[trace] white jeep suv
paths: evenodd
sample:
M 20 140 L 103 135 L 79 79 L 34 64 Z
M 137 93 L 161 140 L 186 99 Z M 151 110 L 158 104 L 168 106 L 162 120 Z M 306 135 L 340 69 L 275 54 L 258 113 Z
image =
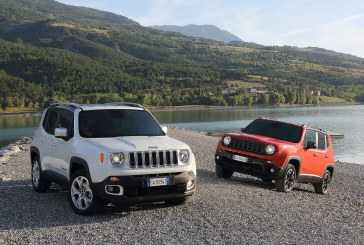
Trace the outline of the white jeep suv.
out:
M 79 104 L 53 104 L 43 113 L 39 127 L 35 131 L 31 147 L 32 183 L 34 190 L 38 192 L 43 192 L 47 191 L 51 183 L 55 182 L 68 188 L 70 204 L 77 214 L 91 214 L 99 204 L 111 203 L 128 205 L 143 202 L 165 201 L 176 204 L 183 202 L 195 192 L 196 168 L 195 158 L 189 146 L 184 143 L 167 136 L 167 128 L 160 125 L 151 113 L 138 104 L 130 103 L 123 103 L 99 105 L 80 105 Z

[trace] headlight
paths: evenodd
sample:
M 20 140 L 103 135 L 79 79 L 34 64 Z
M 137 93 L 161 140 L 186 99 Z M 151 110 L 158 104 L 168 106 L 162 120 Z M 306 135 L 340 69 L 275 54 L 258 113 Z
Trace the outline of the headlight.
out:
M 277 148 L 273 145 L 267 145 L 265 148 L 265 150 L 266 154 L 271 155 L 273 155 L 275 153 L 276 149 Z
M 111 154 L 110 155 L 110 162 L 113 164 L 118 165 L 116 164 L 120 165 L 124 163 L 125 159 L 125 155 L 122 153 L 113 153 Z
M 227 146 L 231 143 L 231 137 L 229 136 L 225 136 L 223 139 L 223 144 Z
M 189 151 L 190 150 L 180 150 L 179 153 L 179 160 L 183 163 L 188 163 L 189 161 L 190 156 Z

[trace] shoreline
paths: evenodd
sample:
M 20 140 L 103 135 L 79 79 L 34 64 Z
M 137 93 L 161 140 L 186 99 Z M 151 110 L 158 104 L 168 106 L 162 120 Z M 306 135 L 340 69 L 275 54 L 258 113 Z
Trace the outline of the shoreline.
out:
M 210 110 L 223 110 L 230 109 L 228 110 L 251 109 L 273 109 L 278 108 L 276 109 L 289 108 L 305 108 L 303 107 L 311 108 L 320 107 L 341 106 L 345 106 L 364 105 L 363 103 L 347 102 L 349 103 L 327 103 L 316 105 L 309 104 L 305 105 L 294 104 L 292 105 L 288 104 L 274 105 L 263 105 L 241 106 L 224 106 L 202 105 L 192 105 L 170 106 L 145 106 L 148 110 L 156 112 L 171 111 L 187 111 Z M 42 110 L 26 110 L 24 111 L 1 111 L 0 116 L 2 115 L 6 116 L 7 115 L 12 115 L 33 114 L 37 114 L 42 112 Z

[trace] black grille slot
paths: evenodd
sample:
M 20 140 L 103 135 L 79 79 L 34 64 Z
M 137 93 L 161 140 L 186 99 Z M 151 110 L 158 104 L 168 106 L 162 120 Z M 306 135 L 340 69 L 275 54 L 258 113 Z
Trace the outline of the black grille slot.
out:
M 134 153 L 131 153 L 129 154 L 130 158 L 130 166 L 134 168 L 135 166 L 135 158 Z
M 138 152 L 140 153 L 137 153 L 137 158 L 138 166 L 142 166 L 143 164 L 143 157 L 142 153 Z
M 169 165 L 171 164 L 171 155 L 170 151 L 167 151 L 166 154 L 166 164 Z
M 160 152 L 159 153 L 159 163 L 160 165 L 164 165 L 164 155 L 162 151 Z
M 156 152 L 152 152 L 152 165 L 155 166 L 157 165 L 157 153 Z
M 173 164 L 178 164 L 177 151 L 173 151 Z
M 150 165 L 150 156 L 149 152 L 145 152 L 145 156 L 144 154 L 145 160 L 145 164 L 148 168 Z
M 244 140 L 232 139 L 231 144 L 230 144 L 232 148 L 235 148 L 240 150 L 254 153 L 259 154 L 265 154 L 265 144 L 253 141 Z

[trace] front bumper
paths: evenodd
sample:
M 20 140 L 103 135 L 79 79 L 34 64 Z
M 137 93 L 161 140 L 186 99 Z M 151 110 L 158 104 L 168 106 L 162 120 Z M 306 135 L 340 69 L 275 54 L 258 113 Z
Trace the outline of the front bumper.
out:
M 196 175 L 192 172 L 183 172 L 179 173 L 156 175 L 126 176 L 111 176 L 114 177 L 118 177 L 119 181 L 115 182 L 111 181 L 111 177 L 106 178 L 105 180 L 99 183 L 93 183 L 93 188 L 97 196 L 103 200 L 111 203 L 129 205 L 138 203 L 162 201 L 181 198 L 193 195 L 196 188 Z M 157 177 L 168 177 L 170 181 L 167 186 L 155 187 L 148 187 L 148 179 Z M 113 186 L 118 185 L 123 187 L 123 195 L 112 195 L 105 192 L 105 187 L 109 185 Z M 192 189 L 187 190 L 187 184 L 189 181 L 193 181 L 194 185 Z
M 244 156 L 249 160 L 246 162 L 242 162 L 233 160 L 233 155 L 239 155 L 241 154 L 236 154 L 229 152 L 224 151 L 216 153 L 215 158 L 215 163 L 227 169 L 237 172 L 254 176 L 259 178 L 266 179 L 275 179 L 280 174 L 281 170 L 280 168 L 276 166 L 273 162 L 248 156 Z

